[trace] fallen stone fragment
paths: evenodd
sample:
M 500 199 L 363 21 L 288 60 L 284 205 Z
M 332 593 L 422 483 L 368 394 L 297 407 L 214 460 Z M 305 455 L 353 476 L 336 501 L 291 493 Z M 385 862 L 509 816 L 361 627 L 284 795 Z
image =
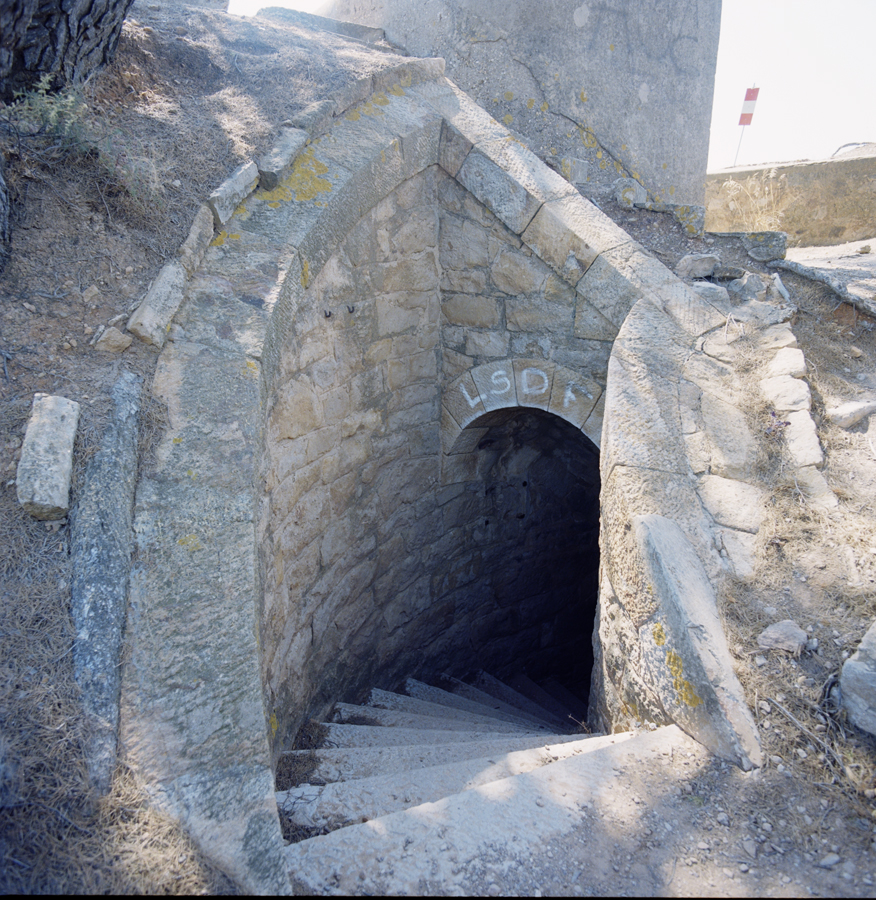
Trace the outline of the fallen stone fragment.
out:
M 824 510 L 828 510 L 836 508 L 839 502 L 837 497 L 829 487 L 822 473 L 818 471 L 815 465 L 799 467 L 794 475 L 796 485 L 811 505 Z
M 257 186 L 259 179 L 259 169 L 255 162 L 250 161 L 239 166 L 209 197 L 207 204 L 212 210 L 216 227 L 221 228 L 231 217 L 237 207 Z
M 629 209 L 646 204 L 648 199 L 646 190 L 643 186 L 633 179 L 629 178 L 622 178 L 614 182 L 615 194 L 615 198 L 617 203 L 624 208 Z
M 865 417 L 876 411 L 876 398 L 850 401 L 833 408 L 826 410 L 826 417 L 834 424 L 842 428 L 851 428 Z
M 868 630 L 855 652 L 843 665 L 840 677 L 843 705 L 846 709 L 852 722 L 859 728 L 876 736 L 876 622 Z
M 784 430 L 784 437 L 786 446 L 795 466 L 799 468 L 814 466 L 820 469 L 823 464 L 823 454 L 814 422 L 809 412 L 804 410 L 783 413 L 787 418 L 788 423 Z
M 757 638 L 758 645 L 763 649 L 781 649 L 797 655 L 802 651 L 808 638 L 808 634 L 792 620 L 785 620 L 774 624 L 765 629 Z
M 831 869 L 841 861 L 841 857 L 837 854 L 832 852 L 823 857 L 816 865 L 821 868 Z
M 121 353 L 129 347 L 133 340 L 132 336 L 123 333 L 113 326 L 111 326 L 105 329 L 94 345 L 97 350 L 105 352 Z
M 749 256 L 757 261 L 766 262 L 778 259 L 785 259 L 787 247 L 787 234 L 779 231 L 766 231 L 764 232 L 752 232 L 741 236 L 742 242 Z
M 17 500 L 29 514 L 40 520 L 55 520 L 64 518 L 70 509 L 69 494 L 72 466 L 73 448 L 80 410 L 79 403 L 60 396 L 35 393 L 32 412 L 26 431 L 16 477 Z
M 686 279 L 706 278 L 712 275 L 716 266 L 720 263 L 720 258 L 714 254 L 688 254 L 680 260 L 676 268 L 676 273 L 679 278 Z
M 742 277 L 730 282 L 727 286 L 729 292 L 736 295 L 739 300 L 754 300 L 765 301 L 769 285 L 770 284 L 757 274 L 746 271 Z
M 159 273 L 142 302 L 128 321 L 127 330 L 146 343 L 162 348 L 166 340 L 167 330 L 182 300 L 186 276 L 182 263 L 175 261 L 165 265 Z
M 699 489 L 700 496 L 708 511 L 719 524 L 744 532 L 757 533 L 763 517 L 762 501 L 763 493 L 761 489 L 752 485 L 714 475 L 707 475 Z

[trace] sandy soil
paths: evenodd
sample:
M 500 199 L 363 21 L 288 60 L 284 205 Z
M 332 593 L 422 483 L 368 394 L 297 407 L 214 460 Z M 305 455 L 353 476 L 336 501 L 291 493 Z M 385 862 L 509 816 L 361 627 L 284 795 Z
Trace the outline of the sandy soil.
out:
M 0 714 L 5 722 L 0 751 L 0 883 L 14 891 L 126 890 L 166 892 L 229 892 L 235 890 L 166 822 L 150 811 L 142 790 L 122 768 L 110 800 L 97 804 L 87 788 L 81 756 L 82 730 L 70 665 L 68 527 L 33 522 L 18 509 L 13 481 L 33 392 L 59 393 L 82 403 L 76 477 L 99 440 L 111 386 L 123 367 L 151 378 L 157 354 L 137 341 L 121 355 L 99 353 L 88 344 L 99 325 L 122 322 L 184 238 L 199 203 L 239 162 L 267 150 L 282 119 L 349 80 L 398 61 L 390 52 L 332 35 L 259 20 L 229 20 L 215 7 L 137 1 L 130 14 L 114 64 L 84 87 L 82 116 L 92 153 L 26 134 L 3 132 L 15 209 L 11 260 L 0 278 L 0 537 L 8 548 L 0 568 Z M 767 420 L 760 420 L 766 460 L 763 476 L 775 482 L 770 515 L 761 533 L 761 569 L 754 585 L 729 585 L 722 607 L 742 683 L 761 726 L 769 766 L 749 775 L 716 763 L 693 772 L 682 760 L 665 775 L 675 788 L 658 812 L 619 815 L 616 842 L 597 851 L 572 837 L 532 863 L 532 892 L 566 893 L 873 896 L 876 877 L 875 819 L 876 743 L 847 724 L 830 694 L 839 668 L 876 615 L 876 512 L 870 507 L 876 486 L 876 420 L 844 431 L 823 420 L 825 403 L 855 397 L 876 370 L 874 321 L 837 301 L 829 290 L 786 272 L 782 277 L 800 311 L 792 325 L 809 364 L 816 419 L 826 454 L 825 476 L 843 501 L 837 514 L 814 514 L 781 482 L 782 447 L 766 437 Z M 749 257 L 735 237 L 689 238 L 670 215 L 618 208 L 605 188 L 590 192 L 602 209 L 671 268 L 687 253 L 715 250 L 726 264 L 771 273 Z M 755 639 L 766 623 L 792 617 L 819 640 L 819 650 L 797 659 L 760 652 Z M 152 409 L 144 430 L 155 429 L 161 411 Z

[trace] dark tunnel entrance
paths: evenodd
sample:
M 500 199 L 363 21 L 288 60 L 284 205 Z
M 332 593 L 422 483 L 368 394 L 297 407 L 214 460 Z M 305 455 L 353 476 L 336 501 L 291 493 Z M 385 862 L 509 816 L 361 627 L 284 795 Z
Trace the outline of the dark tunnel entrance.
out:
M 452 602 L 458 627 L 460 617 L 468 621 L 472 667 L 485 669 L 503 681 L 522 673 L 537 683 L 552 678 L 587 703 L 593 659 L 592 635 L 597 598 L 599 557 L 599 450 L 580 430 L 555 415 L 536 409 L 516 407 L 487 413 L 468 427 L 487 429 L 470 452 L 472 473 L 477 476 L 465 482 L 458 499 L 455 525 L 467 521 L 467 540 L 444 565 L 434 593 L 435 603 Z

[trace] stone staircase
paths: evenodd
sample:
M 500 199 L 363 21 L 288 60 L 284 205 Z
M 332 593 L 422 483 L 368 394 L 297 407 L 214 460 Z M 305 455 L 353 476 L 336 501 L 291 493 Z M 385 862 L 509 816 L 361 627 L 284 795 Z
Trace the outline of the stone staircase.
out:
M 313 836 L 288 844 L 284 852 L 295 891 L 316 894 L 484 894 L 533 893 L 531 857 L 544 855 L 546 842 L 584 831 L 590 844 L 602 818 L 600 808 L 639 804 L 633 779 L 618 777 L 630 767 L 656 785 L 673 754 L 705 758 L 708 752 L 673 725 L 646 733 L 587 734 L 576 715 L 585 710 L 583 702 L 550 679 L 538 686 L 523 675 L 511 679 L 514 688 L 481 671 L 469 683 L 443 676 L 438 687 L 407 678 L 398 694 L 373 688 L 365 705 L 336 704 L 330 720 L 312 728 L 320 748 L 285 752 L 279 761 L 277 802 L 287 837 Z

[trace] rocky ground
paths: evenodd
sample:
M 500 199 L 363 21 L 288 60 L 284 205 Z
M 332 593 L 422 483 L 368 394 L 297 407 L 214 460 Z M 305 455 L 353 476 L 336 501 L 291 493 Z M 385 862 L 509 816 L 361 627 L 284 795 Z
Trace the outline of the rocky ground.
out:
M 88 344 L 101 325 L 120 324 L 187 233 L 198 204 L 237 163 L 269 148 L 279 122 L 344 82 L 397 61 L 388 46 L 375 48 L 326 33 L 257 20 L 229 20 L 215 7 L 136 0 L 114 64 L 86 85 L 80 99 L 63 113 L 73 122 L 67 133 L 34 134 L 34 121 L 0 108 L 0 127 L 15 206 L 12 256 L 0 279 L 0 478 L 0 538 L 7 550 L 0 564 L 0 709 L 5 727 L 0 746 L 0 881 L 7 891 L 233 892 L 234 886 L 213 870 L 171 825 L 149 809 L 142 786 L 122 766 L 111 797 L 98 805 L 88 791 L 81 754 L 83 735 L 70 663 L 68 534 L 66 524 L 45 526 L 22 514 L 15 499 L 15 470 L 34 391 L 62 394 L 82 403 L 76 477 L 99 440 L 113 382 L 123 368 L 150 378 L 157 355 L 137 341 L 121 353 L 103 352 Z M 842 501 L 836 513 L 815 513 L 787 488 L 776 488 L 761 536 L 758 577 L 752 584 L 728 585 L 721 602 L 739 675 L 761 728 L 769 765 L 749 774 L 718 763 L 678 758 L 665 768 L 659 785 L 641 783 L 641 805 L 616 810 L 616 839 L 598 848 L 587 842 L 586 816 L 574 839 L 547 847 L 539 859 L 512 861 L 530 872 L 532 894 L 872 895 L 876 869 L 874 801 L 876 758 L 874 741 L 848 724 L 831 690 L 840 667 L 876 616 L 876 421 L 841 430 L 823 415 L 830 405 L 876 389 L 876 338 L 873 320 L 838 301 L 829 289 L 783 271 L 782 277 L 800 311 L 791 324 L 808 361 L 816 422 L 826 455 L 825 476 Z M 687 253 L 717 252 L 723 264 L 771 274 L 772 269 L 751 259 L 737 237 L 690 238 L 669 214 L 621 209 L 607 182 L 593 181 L 586 194 L 671 269 Z M 819 642 L 799 658 L 759 648 L 756 638 L 767 624 L 789 617 Z M 782 450 L 765 409 L 751 409 L 764 445 L 762 478 L 780 484 Z M 161 422 L 161 409 L 150 406 L 144 419 L 143 464 L 148 465 L 149 435 Z M 483 871 L 483 894 L 502 893 L 501 861 Z

